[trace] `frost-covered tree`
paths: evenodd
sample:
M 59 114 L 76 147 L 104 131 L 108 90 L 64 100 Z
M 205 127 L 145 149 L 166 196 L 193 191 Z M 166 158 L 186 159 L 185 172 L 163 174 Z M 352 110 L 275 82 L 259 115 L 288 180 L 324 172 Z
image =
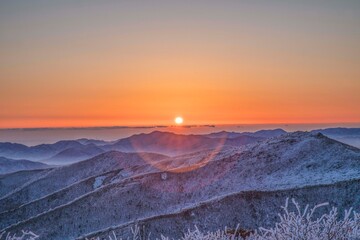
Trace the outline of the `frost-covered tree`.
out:
M 310 210 L 308 204 L 303 211 L 302 211 L 298 203 L 293 198 L 292 201 L 296 209 L 295 213 L 288 210 L 288 200 L 287 198 L 285 206 L 282 207 L 284 211 L 283 215 L 279 214 L 280 222 L 275 224 L 275 227 L 270 229 L 260 228 L 258 232 L 250 237 L 249 240 L 318 240 L 353 240 L 360 239 L 360 214 L 359 214 L 351 210 L 345 210 L 344 218 L 339 220 L 337 208 L 333 207 L 330 212 L 321 216 L 320 218 L 314 219 L 314 212 L 320 207 L 327 205 L 329 203 L 318 204 Z
M 30 231 L 22 231 L 22 234 L 20 235 L 13 234 L 2 232 L 4 233 L 0 233 L 0 240 L 34 240 L 38 238 L 39 236 Z
M 328 205 L 328 203 L 324 203 L 317 205 L 310 209 L 308 204 L 302 211 L 297 202 L 292 198 L 292 203 L 295 207 L 295 211 L 289 211 L 289 201 L 287 198 L 286 201 L 285 206 L 282 206 L 284 213 L 279 215 L 280 221 L 276 223 L 274 228 L 267 229 L 263 228 L 259 228 L 259 230 L 249 236 L 244 236 L 240 234 L 242 232 L 235 228 L 234 234 L 230 234 L 227 230 L 223 231 L 219 230 L 215 232 L 202 233 L 196 226 L 194 231 L 188 231 L 181 240 L 232 240 L 245 238 L 249 240 L 360 240 L 360 214 L 356 213 L 352 209 L 346 210 L 343 218 L 339 220 L 338 210 L 334 206 L 331 211 L 318 218 L 314 218 L 314 214 L 318 208 Z M 161 236 L 161 240 L 168 240 L 173 239 L 170 237 Z
M 295 211 L 289 211 L 289 202 L 287 198 L 285 205 L 281 207 L 285 213 L 279 214 L 280 220 L 274 227 L 269 229 L 261 228 L 254 232 L 251 231 L 245 232 L 238 228 L 234 230 L 228 231 L 228 229 L 204 233 L 195 226 L 195 230 L 188 230 L 180 240 L 238 240 L 246 238 L 248 240 L 360 240 L 360 215 L 351 209 L 345 211 L 344 217 L 340 219 L 337 208 L 333 207 L 331 211 L 318 218 L 313 217 L 315 212 L 320 207 L 328 205 L 328 203 L 322 203 L 310 209 L 308 205 L 302 210 L 296 201 L 292 198 L 292 203 L 295 207 Z M 0 240 L 34 240 L 40 237 L 29 231 L 22 231 L 22 235 L 18 236 L 4 233 L 0 233 Z M 132 236 L 129 240 L 149 240 L 151 235 L 142 237 L 140 227 L 136 226 L 131 229 Z M 122 238 L 118 238 L 114 232 L 110 235 L 107 240 L 123 240 Z M 160 240 L 173 240 L 173 238 L 162 235 Z M 101 240 L 97 237 L 86 240 Z

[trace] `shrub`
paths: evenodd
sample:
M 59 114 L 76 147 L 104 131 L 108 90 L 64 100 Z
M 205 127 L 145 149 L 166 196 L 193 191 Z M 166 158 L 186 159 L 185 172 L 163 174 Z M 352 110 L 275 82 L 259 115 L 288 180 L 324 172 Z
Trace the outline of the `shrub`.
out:
M 314 220 L 314 214 L 317 209 L 328 204 L 328 203 L 319 204 L 309 210 L 309 204 L 302 211 L 298 203 L 292 198 L 292 202 L 295 207 L 295 211 L 289 211 L 288 206 L 289 202 L 287 198 L 285 205 L 282 208 L 284 212 L 283 216 L 279 214 L 280 222 L 276 223 L 274 228 L 266 229 L 261 227 L 256 231 L 247 231 L 239 228 L 229 231 L 230 229 L 220 230 L 213 232 L 202 233 L 195 225 L 195 230 L 186 232 L 180 240 L 234 240 L 246 238 L 248 240 L 360 240 L 360 215 L 351 209 L 346 210 L 343 218 L 339 219 L 337 208 L 333 207 L 331 211 Z M 29 231 L 23 231 L 21 236 L 12 235 L 4 233 L 0 234 L 0 240 L 33 240 L 40 237 Z M 132 236 L 131 240 L 139 240 L 150 239 L 150 236 L 141 236 L 140 227 L 136 226 L 131 229 Z M 117 238 L 115 232 L 110 235 L 107 240 L 122 240 L 122 238 Z M 161 236 L 161 240 L 169 240 L 174 238 Z M 100 238 L 92 238 L 86 240 L 100 240 Z
M 258 232 L 250 237 L 249 240 L 306 240 L 351 240 L 360 239 L 360 215 L 350 209 L 351 210 L 345 210 L 345 214 L 343 219 L 339 220 L 337 208 L 333 207 L 329 213 L 323 215 L 319 218 L 313 219 L 314 212 L 320 207 L 327 205 L 327 203 L 320 204 L 309 210 L 309 206 L 308 204 L 302 212 L 298 204 L 293 198 L 292 201 L 296 208 L 296 212 L 290 212 L 288 209 L 288 200 L 287 198 L 285 206 L 282 207 L 285 213 L 282 215 L 279 214 L 280 222 L 275 224 L 275 227 L 270 229 L 260 228 Z
M 16 234 L 10 235 L 12 234 L 8 233 L 6 234 L 5 232 L 1 233 L 0 234 L 0 240 L 34 240 L 38 238 L 39 236 L 30 231 L 22 231 L 22 235 L 17 236 Z

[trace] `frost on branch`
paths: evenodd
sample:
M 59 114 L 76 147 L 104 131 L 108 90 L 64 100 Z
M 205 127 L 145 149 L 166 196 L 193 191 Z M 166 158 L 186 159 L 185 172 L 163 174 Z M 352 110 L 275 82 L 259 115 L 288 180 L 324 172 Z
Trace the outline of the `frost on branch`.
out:
M 356 213 L 352 209 L 346 210 L 343 218 L 339 219 L 337 208 L 333 207 L 329 213 L 325 214 L 314 220 L 314 214 L 317 209 L 329 203 L 318 204 L 310 210 L 308 205 L 302 210 L 296 201 L 292 198 L 292 203 L 295 207 L 295 211 L 289 211 L 288 207 L 289 203 L 288 198 L 285 204 L 282 208 L 284 212 L 282 216 L 279 213 L 280 222 L 276 223 L 274 228 L 269 229 L 261 228 L 256 232 L 243 230 L 238 227 L 234 230 L 229 231 L 229 229 L 222 230 L 218 230 L 214 232 L 201 232 L 195 225 L 195 230 L 186 232 L 180 240 L 238 240 L 242 239 L 253 240 L 360 240 L 360 214 Z M 22 231 L 22 236 L 10 235 L 4 233 L 0 234 L 0 240 L 33 240 L 39 238 L 35 233 Z M 142 236 L 140 229 L 136 224 L 131 230 L 131 240 L 148 240 L 156 238 L 150 238 L 151 234 L 148 236 Z M 116 236 L 115 232 L 106 238 L 109 240 L 123 240 Z M 172 236 L 161 236 L 161 240 L 173 240 Z M 86 240 L 100 240 L 100 238 L 94 237 Z
M 323 215 L 319 218 L 313 219 L 314 212 L 320 207 L 327 205 L 327 203 L 320 204 L 309 210 L 309 206 L 308 204 L 302 212 L 297 202 L 293 198 L 292 201 L 296 209 L 295 213 L 288 210 L 288 200 L 287 198 L 285 206 L 282 207 L 285 213 L 282 215 L 279 214 L 280 222 L 275 224 L 275 227 L 271 229 L 260 228 L 258 232 L 250 237 L 251 240 L 285 240 L 289 239 L 296 240 L 351 240 L 360 239 L 360 215 L 350 209 L 345 211 L 345 215 L 342 220 L 338 220 L 338 213 L 337 208 L 333 207 L 329 213 Z
M 314 220 L 314 214 L 318 208 L 328 205 L 328 203 L 322 203 L 310 209 L 308 205 L 302 210 L 297 202 L 292 198 L 292 203 L 295 207 L 296 211 L 289 211 L 289 202 L 287 198 L 285 205 L 282 208 L 284 212 L 283 216 L 279 214 L 280 222 L 276 223 L 274 228 L 270 229 L 261 228 L 253 234 L 244 236 L 237 234 L 229 234 L 229 231 L 225 230 L 226 231 L 219 230 L 215 232 L 202 233 L 195 225 L 195 231 L 188 231 L 181 240 L 233 240 L 237 239 L 258 240 L 360 240 L 360 214 L 356 213 L 352 209 L 346 210 L 343 219 L 339 219 L 337 208 L 333 207 L 329 213 L 325 214 Z M 161 240 L 169 240 L 174 238 L 170 237 L 161 236 Z M 239 233 L 238 228 L 234 232 Z
M 30 231 L 22 231 L 22 234 L 18 236 L 15 234 L 13 235 L 9 233 L 5 233 L 5 232 L 0 233 L 0 240 L 34 240 L 38 238 L 39 236 Z

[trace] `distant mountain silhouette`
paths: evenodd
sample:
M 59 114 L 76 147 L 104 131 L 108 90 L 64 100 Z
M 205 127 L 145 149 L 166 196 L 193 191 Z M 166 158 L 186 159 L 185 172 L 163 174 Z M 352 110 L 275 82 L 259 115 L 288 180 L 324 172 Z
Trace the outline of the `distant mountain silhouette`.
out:
M 282 129 L 273 129 L 271 130 L 262 130 L 255 132 L 227 132 L 225 131 L 201 135 L 184 135 L 166 132 L 155 131 L 147 134 L 138 134 L 125 138 L 114 141 L 106 141 L 82 138 L 77 140 L 66 140 L 57 142 L 53 144 L 43 144 L 29 147 L 21 144 L 13 143 L 0 143 L 0 156 L 12 159 L 25 159 L 52 164 L 66 164 L 84 160 L 102 153 L 108 151 L 114 150 L 124 152 L 150 152 L 173 156 L 181 155 L 208 149 L 219 149 L 227 147 L 237 147 L 275 137 L 281 136 L 287 133 Z M 360 146 L 360 129 L 332 128 L 334 129 L 323 129 L 311 131 L 314 133 L 320 132 L 327 136 L 343 142 L 357 147 Z
M 21 144 L 11 143 L 0 143 L 0 156 L 8 157 L 14 159 L 23 159 L 36 160 L 38 161 L 44 159 L 49 158 L 62 151 L 69 148 L 76 148 L 84 146 L 80 143 L 76 141 L 72 140 L 66 141 L 60 141 L 53 144 L 42 144 L 34 146 L 29 147 Z
M 80 138 L 82 139 L 77 139 L 76 141 L 84 145 L 93 144 L 95 144 L 97 146 L 101 146 L 106 145 L 112 143 L 112 141 L 107 141 L 94 139 Z
M 4 157 L 0 157 L 0 174 L 10 173 L 24 170 L 28 170 L 39 169 L 48 168 L 49 166 L 43 163 L 26 160 L 17 160 L 9 159 Z
M 347 144 L 360 148 L 360 128 L 329 128 L 327 129 L 323 129 L 315 130 L 311 131 L 314 133 L 321 133 L 329 137 Z
M 97 155 L 104 152 L 104 150 L 92 143 L 91 144 L 78 146 L 79 147 L 73 147 L 67 148 L 58 153 L 50 158 L 43 161 L 49 164 L 67 164 L 83 160 Z
M 215 138 L 220 137 L 227 136 L 227 138 L 234 138 L 242 136 L 256 137 L 265 138 L 276 137 L 286 133 L 288 133 L 282 129 L 275 129 L 271 130 L 262 130 L 255 132 L 230 132 L 224 131 L 203 135 L 208 137 Z
M 183 135 L 167 132 L 154 131 L 148 134 L 140 134 L 119 140 L 113 144 L 102 146 L 102 149 L 107 150 L 114 150 L 126 152 L 151 152 L 163 154 L 170 156 L 180 155 L 207 149 L 220 148 L 227 146 L 239 146 L 255 142 L 265 138 L 246 136 L 239 136 L 235 138 L 228 138 L 226 134 L 221 136 L 219 135 L 215 138 L 208 137 L 205 135 Z
M 321 133 L 325 135 L 360 135 L 360 128 L 344 128 L 338 127 L 340 128 L 333 128 L 321 129 L 310 131 L 316 133 Z

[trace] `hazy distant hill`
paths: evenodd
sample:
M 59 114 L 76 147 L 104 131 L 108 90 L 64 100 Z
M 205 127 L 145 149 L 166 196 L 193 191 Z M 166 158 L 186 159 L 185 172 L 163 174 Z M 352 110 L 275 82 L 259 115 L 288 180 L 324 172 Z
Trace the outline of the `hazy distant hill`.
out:
M 113 143 L 111 142 L 113 141 L 108 141 L 93 139 L 82 138 L 80 139 L 75 140 L 84 145 L 93 144 L 97 146 L 101 146 L 109 144 Z
M 79 161 L 84 160 L 104 152 L 114 150 L 125 152 L 152 152 L 172 156 L 179 155 L 212 148 L 218 148 L 225 145 L 234 146 L 239 146 L 255 142 L 265 138 L 247 135 L 240 135 L 234 138 L 222 137 L 212 138 L 201 135 L 181 135 L 168 132 L 163 132 L 155 131 L 148 134 L 140 134 L 115 141 L 109 142 L 98 140 L 82 139 L 76 140 L 62 141 L 52 144 L 45 144 L 29 147 L 21 144 L 9 143 L 0 143 L 0 156 L 16 159 L 27 159 L 39 161 L 51 164 L 58 164 L 62 165 Z
M 265 138 L 276 137 L 288 133 L 282 129 L 274 129 L 272 130 L 262 130 L 255 132 L 230 132 L 224 131 L 212 133 L 204 135 L 205 136 L 213 138 L 224 137 L 231 138 L 235 138 L 243 136 L 254 137 Z
M 69 148 L 77 148 L 85 146 L 78 142 L 73 140 L 67 141 L 60 141 L 53 144 L 43 144 L 29 147 L 21 144 L 11 143 L 0 143 L 0 156 L 2 156 L 14 159 L 22 159 L 37 160 L 37 161 L 49 158 L 60 152 Z
M 40 169 L 49 167 L 49 166 L 43 163 L 30 161 L 28 160 L 17 160 L 9 159 L 4 157 L 0 157 L 0 174 L 15 172 L 23 170 L 25 170 Z
M 348 144 L 359 148 L 360 146 L 360 128 L 327 128 L 329 129 L 324 129 L 314 130 L 311 132 L 317 133 L 321 133 L 329 137 Z
M 344 128 L 338 127 L 340 128 L 332 128 L 322 129 L 314 130 L 311 132 L 317 133 L 321 133 L 327 135 L 360 135 L 360 128 Z
M 249 132 L 227 132 L 225 131 L 202 135 L 184 135 L 167 132 L 156 131 L 146 134 L 139 134 L 114 141 L 106 141 L 90 139 L 66 140 L 57 142 L 53 144 L 45 144 L 29 147 L 21 144 L 11 143 L 0 143 L 0 156 L 12 159 L 26 159 L 36 161 L 40 161 L 45 163 L 62 165 L 84 160 L 104 152 L 114 150 L 125 152 L 151 152 L 173 156 L 185 154 L 213 148 L 219 148 L 231 146 L 240 146 L 264 140 L 269 138 L 276 137 L 286 134 L 285 130 L 279 129 L 261 130 L 253 133 Z M 334 128 L 334 129 L 315 130 L 311 132 L 315 133 L 320 132 L 329 137 L 360 148 L 360 138 L 359 129 Z
M 104 150 L 92 143 L 86 145 L 82 145 L 78 147 L 71 147 L 66 149 L 43 161 L 47 163 L 63 165 L 83 160 L 97 155 L 104 152 Z
M 174 237 L 193 225 L 203 226 L 210 230 L 218 229 L 222 223 L 231 226 L 240 223 L 247 228 L 253 228 L 261 225 L 266 226 L 274 220 L 278 211 L 273 211 L 276 206 L 280 206 L 286 196 L 295 196 L 301 202 L 317 203 L 327 201 L 338 207 L 340 211 L 351 203 L 359 212 L 360 200 L 355 193 L 359 191 L 360 169 L 360 150 L 328 138 L 320 134 L 297 132 L 238 147 L 227 147 L 220 150 L 206 150 L 172 158 L 156 154 L 143 154 L 111 152 L 102 154 L 91 159 L 45 172 L 27 184 L 21 186 L 16 190 L 0 198 L 0 211 L 7 211 L 0 214 L 0 227 L 15 233 L 25 228 L 41 234 L 41 239 L 71 239 L 94 232 L 98 235 L 107 234 L 109 226 L 122 236 L 124 230 L 138 222 L 145 224 L 155 238 L 160 231 L 170 231 Z M 169 172 L 169 170 L 182 168 L 186 169 L 189 165 L 200 166 L 195 170 L 183 173 Z M 149 162 L 167 169 L 166 172 L 150 166 Z M 202 162 L 209 156 L 213 156 L 207 164 Z M 192 143 L 196 143 L 197 139 L 189 136 Z M 47 223 L 55 220 L 56 224 Z
M 142 134 L 134 135 L 128 138 L 121 139 L 114 143 L 114 144 L 102 146 L 103 149 L 108 150 L 114 150 L 128 152 L 153 152 L 163 154 L 170 156 L 175 156 L 198 151 L 215 148 L 220 148 L 226 145 L 235 146 L 239 146 L 263 140 L 263 138 L 259 138 L 246 136 L 241 136 L 235 139 L 230 139 L 225 136 L 216 138 L 211 138 L 201 135 L 183 135 L 167 132 L 154 131 L 154 132 L 147 134 Z

